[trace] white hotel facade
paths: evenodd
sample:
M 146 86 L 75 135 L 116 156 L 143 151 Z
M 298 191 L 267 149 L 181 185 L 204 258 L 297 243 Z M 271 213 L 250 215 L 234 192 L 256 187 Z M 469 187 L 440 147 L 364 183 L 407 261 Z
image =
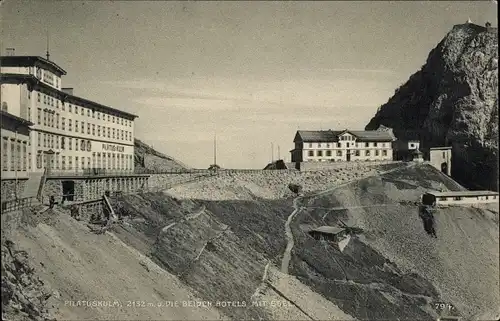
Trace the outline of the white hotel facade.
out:
M 290 151 L 291 155 L 291 160 L 293 163 L 312 162 L 339 162 L 362 161 L 374 161 L 393 160 L 393 151 L 392 144 L 395 139 L 394 135 L 390 132 L 384 131 L 359 131 L 346 129 L 341 131 L 325 130 L 321 131 L 301 130 L 297 131 L 294 140 L 295 148 Z
M 62 88 L 62 78 L 67 72 L 53 62 L 41 57 L 33 56 L 1 56 L 1 104 L 2 111 L 32 122 L 27 148 L 21 150 L 21 159 L 27 159 L 27 165 L 21 168 L 21 172 L 42 172 L 46 169 L 53 172 L 77 173 L 85 171 L 134 172 L 134 120 L 138 116 L 73 95 L 72 88 Z M 9 155 L 11 141 L 2 137 L 2 173 L 8 175 L 11 167 L 9 163 L 14 160 L 13 155 Z

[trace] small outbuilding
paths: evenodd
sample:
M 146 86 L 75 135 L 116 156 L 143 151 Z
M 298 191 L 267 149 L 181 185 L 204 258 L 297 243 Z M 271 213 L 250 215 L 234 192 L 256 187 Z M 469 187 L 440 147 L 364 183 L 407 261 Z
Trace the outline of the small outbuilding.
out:
M 498 202 L 498 192 L 490 191 L 449 191 L 447 192 L 427 192 L 423 194 L 421 198 L 422 204 L 427 205 L 453 205 L 470 204 L 489 203 L 493 203 Z
M 334 242 L 338 242 L 342 240 L 346 235 L 347 234 L 345 229 L 343 228 L 332 226 L 320 226 L 320 227 L 309 229 L 308 234 L 312 237 L 317 240 L 326 240 Z

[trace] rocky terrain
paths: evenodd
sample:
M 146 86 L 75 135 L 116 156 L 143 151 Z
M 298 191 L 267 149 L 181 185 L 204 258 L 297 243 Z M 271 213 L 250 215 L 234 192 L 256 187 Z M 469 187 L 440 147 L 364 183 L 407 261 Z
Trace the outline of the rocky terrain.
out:
M 420 137 L 424 147 L 453 146 L 452 176 L 469 187 L 476 187 L 498 190 L 498 30 L 472 24 L 456 25 L 430 53 L 426 62 L 419 71 L 410 76 L 409 80 L 399 88 L 386 104 L 382 105 L 366 127 L 367 131 L 376 129 L 381 125 L 392 128 L 397 138 L 405 137 L 409 131 L 420 131 Z
M 416 205 L 422 192 L 430 190 L 460 190 L 464 188 L 428 165 L 414 163 L 385 165 L 366 175 L 318 184 L 323 191 L 306 191 L 301 197 L 263 198 L 248 189 L 240 200 L 236 194 L 226 199 L 198 199 L 174 197 L 162 191 L 111 197 L 111 203 L 121 219 L 103 234 L 94 234 L 84 222 L 75 220 L 62 208 L 2 215 L 2 233 L 23 252 L 7 252 L 8 243 L 3 242 L 3 257 L 2 276 L 7 275 L 11 291 L 2 296 L 6 320 L 20 320 L 21 310 L 38 320 L 53 318 L 60 320 L 133 320 L 140 319 L 185 320 L 232 320 L 236 319 L 273 320 L 394 320 L 434 320 L 439 315 L 460 315 L 464 320 L 495 319 L 499 318 L 498 267 L 498 209 L 458 207 L 439 209 L 436 215 L 437 240 L 426 235 Z M 357 231 L 341 242 L 313 239 L 302 226 L 339 225 L 343 222 Z M 263 191 L 265 180 L 255 180 L 256 191 Z M 446 312 L 439 308 L 440 304 L 447 304 Z M 229 183 L 218 188 L 230 189 Z M 13 269 L 20 260 L 24 265 Z
M 169 156 L 162 154 L 140 140 L 135 138 L 134 145 L 135 151 L 134 160 L 136 172 L 140 172 L 155 173 L 176 170 L 180 170 L 188 168 L 188 166 L 173 158 Z
M 297 184 L 302 187 L 302 191 L 306 193 L 325 189 L 356 179 L 372 175 L 398 164 L 373 165 L 368 165 L 361 163 L 355 164 L 354 162 L 351 167 L 334 169 L 305 172 L 293 170 L 270 170 L 251 172 L 227 172 L 221 171 L 216 175 L 186 184 L 180 184 L 171 188 L 166 191 L 167 194 L 178 198 L 200 199 L 211 200 L 243 200 L 276 199 L 291 197 L 293 194 L 288 187 L 289 184 Z

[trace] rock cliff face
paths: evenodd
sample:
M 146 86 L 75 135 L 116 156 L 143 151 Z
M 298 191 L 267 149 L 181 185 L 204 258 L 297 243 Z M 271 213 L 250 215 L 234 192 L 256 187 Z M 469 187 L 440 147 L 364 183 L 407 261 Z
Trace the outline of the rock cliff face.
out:
M 408 81 L 399 88 L 386 104 L 382 105 L 366 127 L 367 131 L 376 129 L 381 125 L 393 128 L 397 137 L 404 136 L 406 131 L 419 131 L 423 147 L 453 146 L 452 165 L 452 176 L 470 188 L 485 188 L 498 190 L 498 79 L 498 28 L 488 28 L 472 24 L 464 24 L 455 26 L 430 53 L 424 66 L 410 77 Z
M 175 170 L 179 170 L 188 168 L 188 166 L 183 164 L 179 161 L 173 158 L 163 154 L 157 151 L 137 138 L 134 142 L 135 152 L 134 159 L 136 172 L 158 173 L 168 171 Z

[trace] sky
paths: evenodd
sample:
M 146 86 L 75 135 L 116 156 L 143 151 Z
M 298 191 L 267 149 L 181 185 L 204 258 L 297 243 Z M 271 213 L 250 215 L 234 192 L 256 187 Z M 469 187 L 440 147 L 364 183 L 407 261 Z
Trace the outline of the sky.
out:
M 45 55 L 48 31 L 51 60 L 67 71 L 62 80 L 63 87 L 73 87 L 75 95 L 136 114 L 135 136 L 162 152 L 196 168 L 206 168 L 213 163 L 213 144 L 215 132 L 217 139 L 217 163 L 224 168 L 262 168 L 273 159 L 282 158 L 288 162 L 296 130 L 363 129 L 379 107 L 391 97 L 396 89 L 424 64 L 429 53 L 455 24 L 465 23 L 469 19 L 482 26 L 487 20 L 497 27 L 497 5 L 491 1 L 350 1 L 328 2 L 212 1 L 208 2 L 188 1 L 31 1 L 3 0 L 0 8 L 2 27 L 2 55 L 9 46 L 15 48 L 15 55 Z

